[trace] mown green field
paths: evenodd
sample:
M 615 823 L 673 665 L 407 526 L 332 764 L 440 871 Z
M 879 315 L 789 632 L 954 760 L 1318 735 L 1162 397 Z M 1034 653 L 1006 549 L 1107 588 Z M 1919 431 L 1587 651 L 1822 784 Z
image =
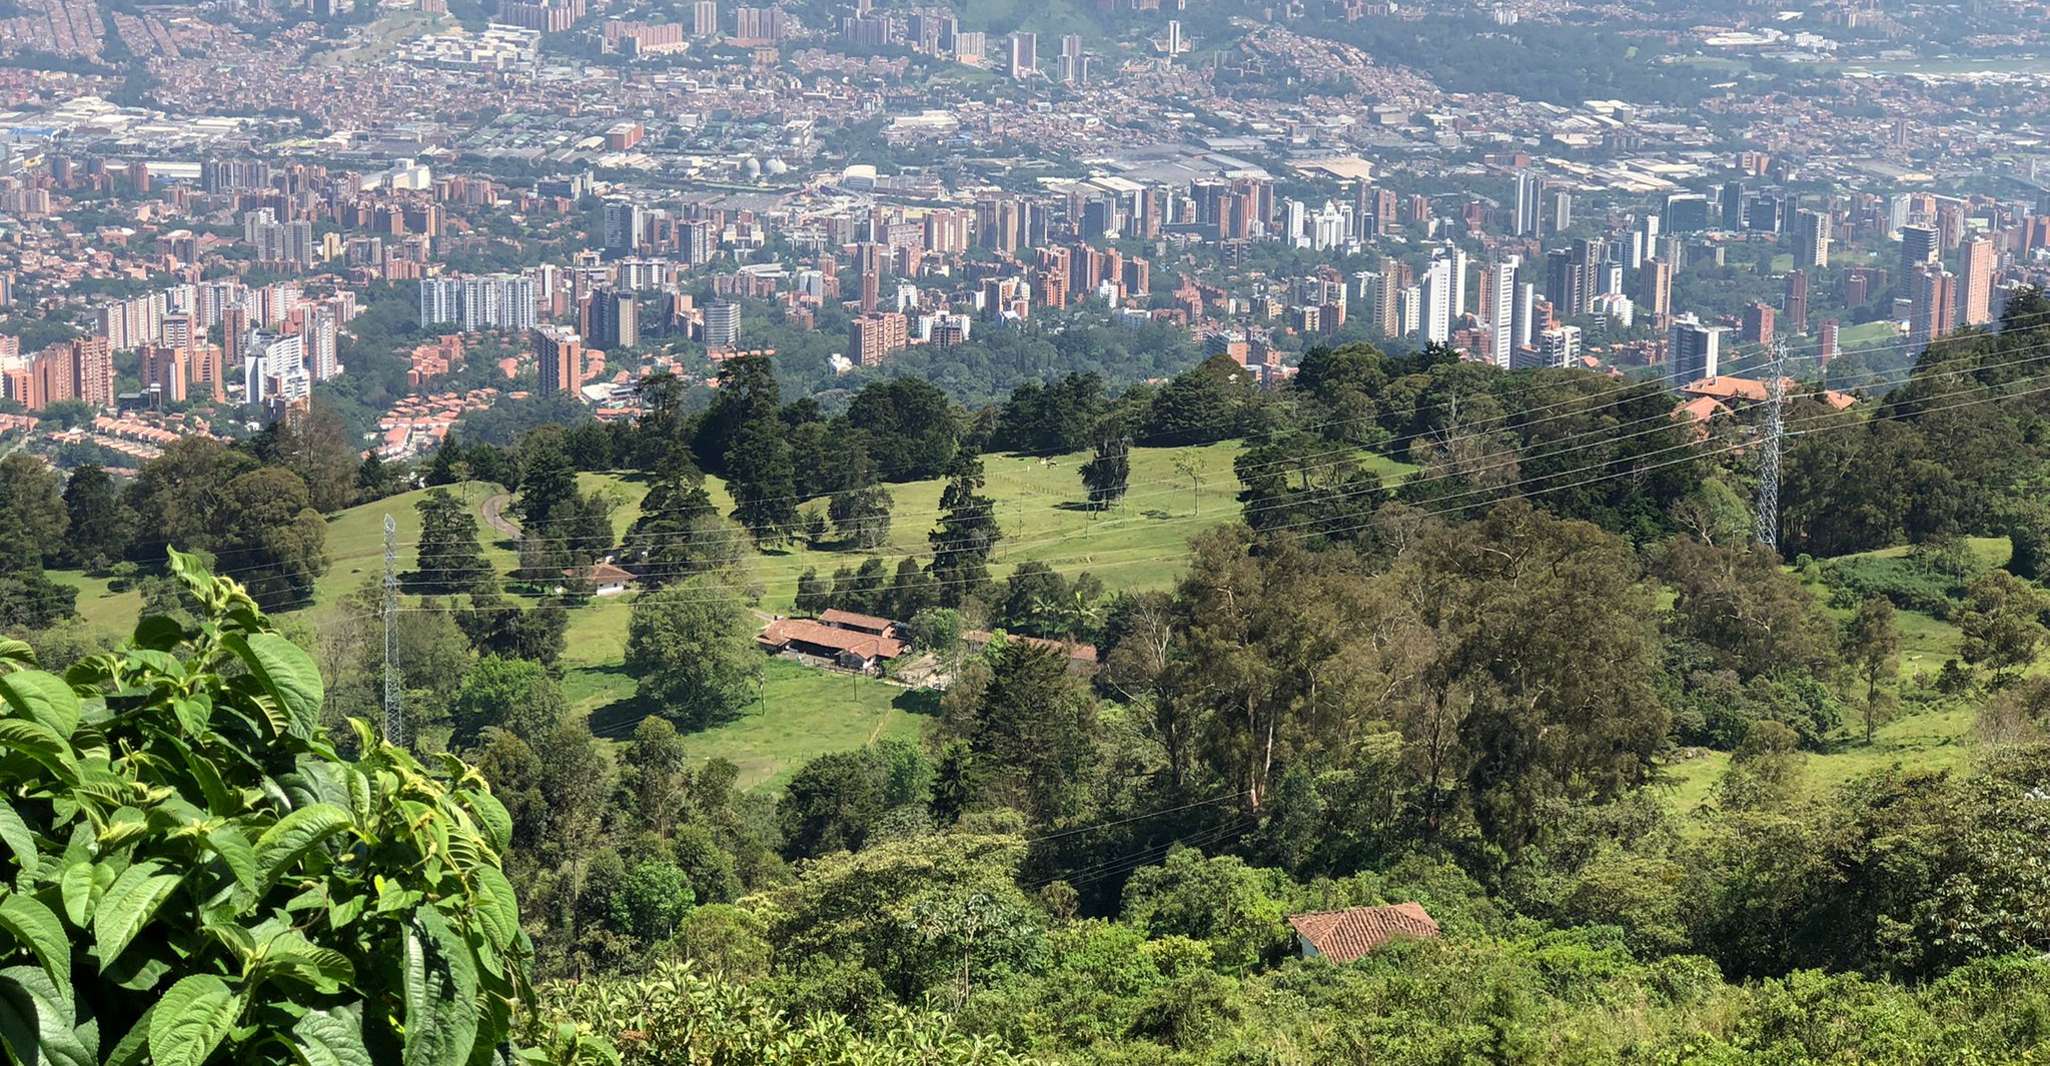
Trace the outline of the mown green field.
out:
M 910 690 L 873 678 L 814 669 L 783 659 L 765 658 L 760 696 L 740 709 L 737 719 L 687 736 L 686 746 L 693 763 L 720 757 L 739 766 L 739 787 L 780 789 L 805 762 L 824 754 L 855 749 L 882 739 L 918 740 L 937 707 L 937 692 Z M 588 715 L 592 731 L 604 741 L 626 741 L 647 711 L 633 701 L 634 682 L 619 665 L 567 669 L 563 683 L 574 712 Z
M 985 456 L 986 494 L 995 500 L 1003 538 L 997 546 L 992 575 L 1000 581 L 1021 562 L 1039 561 L 1070 577 L 1087 570 L 1113 589 L 1155 589 L 1170 586 L 1182 570 L 1191 536 L 1238 515 L 1237 482 L 1231 466 L 1242 445 L 1231 442 L 1199 447 L 1133 449 L 1129 493 L 1122 505 L 1103 514 L 1087 511 L 1079 471 L 1089 453 L 1042 458 L 1015 456 Z M 873 553 L 798 545 L 771 549 L 757 556 L 754 568 L 764 610 L 787 611 L 794 599 L 798 577 L 809 567 L 828 577 L 837 567 L 858 567 L 869 553 L 884 559 L 893 570 L 898 559 L 930 555 L 928 536 L 939 516 L 942 479 L 887 485 L 895 501 L 889 542 Z M 647 486 L 635 475 L 584 474 L 582 488 L 605 493 L 619 502 L 613 521 L 621 533 L 638 517 Z M 1413 467 L 1375 456 L 1369 464 L 1391 483 L 1406 475 Z M 719 479 L 708 479 L 709 494 L 722 512 L 731 510 L 731 499 Z M 1192 460 L 1198 479 L 1193 482 L 1176 467 L 1182 459 Z M 827 501 L 813 500 L 803 510 L 824 513 Z
M 132 631 L 142 607 L 141 595 L 133 589 L 120 592 L 110 591 L 107 578 L 88 576 L 78 571 L 53 570 L 46 572 L 52 582 L 77 588 L 76 609 L 86 625 L 97 631 L 123 637 Z

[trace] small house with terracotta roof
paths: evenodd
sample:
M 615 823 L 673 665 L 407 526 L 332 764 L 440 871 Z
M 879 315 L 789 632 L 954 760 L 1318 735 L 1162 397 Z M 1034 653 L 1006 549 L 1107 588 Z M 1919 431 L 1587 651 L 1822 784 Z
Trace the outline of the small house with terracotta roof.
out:
M 872 673 L 878 671 L 885 662 L 903 655 L 905 644 L 893 637 L 838 627 L 807 619 L 776 619 L 767 625 L 757 639 L 757 643 L 768 653 L 827 660 L 846 669 Z
M 1086 676 L 1094 674 L 1098 666 L 1098 649 L 1091 644 L 1036 637 L 1006 632 L 1004 639 L 1008 642 L 1018 642 L 1058 651 L 1065 656 L 1068 672 Z M 962 635 L 962 641 L 969 650 L 979 652 L 997 638 L 993 632 L 985 630 L 967 630 Z
M 835 608 L 830 608 L 820 613 L 816 621 L 831 627 L 883 637 L 896 637 L 897 623 L 889 619 Z
M 1431 939 L 1440 936 L 1440 927 L 1417 901 L 1391 905 L 1354 907 L 1331 911 L 1303 913 L 1289 916 L 1287 920 L 1295 932 L 1300 955 L 1305 958 L 1320 956 L 1339 964 L 1355 961 L 1397 939 Z
M 617 595 L 628 591 L 637 581 L 637 576 L 609 561 L 602 561 L 589 567 L 564 569 L 565 576 L 574 579 L 580 579 L 589 585 L 594 595 L 601 596 Z

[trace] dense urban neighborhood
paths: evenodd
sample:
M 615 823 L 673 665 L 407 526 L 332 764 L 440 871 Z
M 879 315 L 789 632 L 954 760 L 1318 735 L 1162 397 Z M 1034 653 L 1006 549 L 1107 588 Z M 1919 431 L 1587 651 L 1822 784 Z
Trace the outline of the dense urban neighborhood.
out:
M 2008 0 L 1453 0 L 1054 0 L 0 0 L 0 1063 L 18 1066 L 886 1064 L 2027 1063 L 2050 1057 L 2050 367 L 2050 48 L 2041 5 Z

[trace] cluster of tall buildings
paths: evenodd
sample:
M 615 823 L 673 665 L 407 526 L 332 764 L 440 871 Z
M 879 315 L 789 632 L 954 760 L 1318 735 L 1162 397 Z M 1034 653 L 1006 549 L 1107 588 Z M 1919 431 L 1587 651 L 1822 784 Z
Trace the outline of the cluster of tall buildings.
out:
M 602 249 L 608 256 L 672 255 L 686 268 L 700 267 L 710 262 L 719 244 L 719 235 L 709 218 L 678 217 L 666 210 L 648 207 L 629 200 L 607 200 L 602 209 Z
M 281 268 L 304 270 L 314 263 L 317 251 L 312 223 L 304 219 L 279 222 L 270 208 L 245 212 L 243 217 L 244 239 L 253 247 L 258 263 Z
M 466 332 L 532 329 L 538 322 L 540 283 L 534 273 L 518 274 L 456 275 L 420 279 L 419 320 L 423 327 L 455 325 Z
M 52 345 L 31 355 L 0 353 L 0 395 L 38 413 L 62 402 L 79 401 L 96 408 L 110 408 L 116 403 L 112 350 L 104 337 L 83 337 Z

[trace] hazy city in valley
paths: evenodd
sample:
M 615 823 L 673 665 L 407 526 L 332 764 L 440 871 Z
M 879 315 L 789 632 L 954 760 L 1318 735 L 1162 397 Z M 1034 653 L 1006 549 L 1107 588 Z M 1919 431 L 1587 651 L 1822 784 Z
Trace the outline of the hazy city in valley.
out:
M 0 0 L 0 1066 L 1853 1066 L 2050 1062 L 2050 8 L 2009 0 Z

